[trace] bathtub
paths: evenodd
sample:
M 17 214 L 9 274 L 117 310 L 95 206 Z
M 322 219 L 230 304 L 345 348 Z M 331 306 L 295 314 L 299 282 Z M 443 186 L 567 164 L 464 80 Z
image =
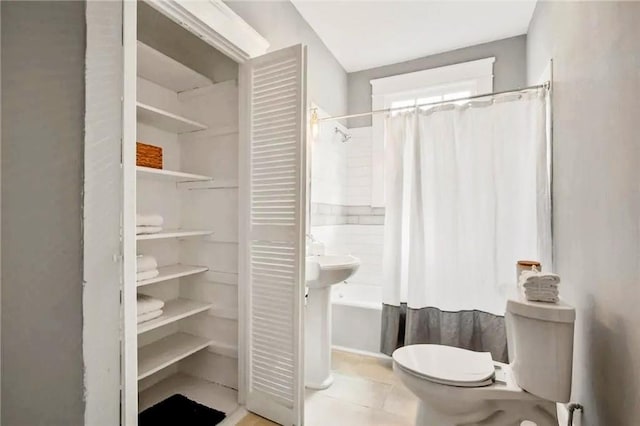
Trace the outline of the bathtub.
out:
M 352 351 L 369 353 L 373 355 L 379 355 L 382 306 L 382 292 L 379 286 L 366 285 L 362 284 L 342 284 L 333 285 L 331 297 L 332 311 L 332 345 L 338 348 Z

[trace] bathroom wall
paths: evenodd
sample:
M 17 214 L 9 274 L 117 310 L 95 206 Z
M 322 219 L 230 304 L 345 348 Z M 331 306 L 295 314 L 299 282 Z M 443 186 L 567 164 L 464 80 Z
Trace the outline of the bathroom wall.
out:
M 408 61 L 352 73 L 348 73 L 348 108 L 349 114 L 363 112 L 371 110 L 371 89 L 370 80 L 374 79 L 460 63 L 493 56 L 497 59 L 494 65 L 494 91 L 508 90 L 525 86 L 526 80 L 526 35 L 514 37 L 455 50 Z M 349 119 L 348 124 L 349 128 L 371 126 L 371 117 L 360 117 Z
M 347 75 L 343 68 L 309 25 L 302 17 L 290 1 L 235 1 L 225 1 L 229 7 L 271 43 L 268 51 L 276 50 L 296 44 L 302 43 L 308 46 L 308 100 L 317 103 L 332 115 L 342 115 L 347 113 Z
M 310 231 L 314 238 L 324 243 L 330 250 L 338 246 L 338 239 L 342 226 L 346 224 L 347 216 L 347 189 L 345 183 L 347 179 L 347 156 L 348 144 L 341 141 L 343 136 L 335 132 L 336 127 L 346 132 L 346 128 L 338 123 L 329 121 L 319 123 L 317 135 L 312 136 L 311 148 L 311 208 Z M 319 108 L 318 113 L 321 118 L 328 115 L 325 111 Z
M 2 416 L 1 423 L 6 426 L 39 425 L 82 425 L 84 416 L 83 354 L 82 347 L 82 294 L 83 286 L 82 263 L 82 172 L 83 168 L 85 55 L 85 2 L 40 2 L 2 1 L 0 5 L 2 12 L 1 38 L 2 118 L 2 298 Z
M 533 83 L 547 65 L 548 59 L 553 57 L 554 205 L 554 248 L 556 271 L 562 276 L 561 295 L 578 309 L 575 340 L 573 399 L 585 406 L 582 426 L 636 426 L 640 417 L 640 337 L 640 243 L 640 142 L 637 123 L 640 109 L 640 2 L 538 2 L 528 35 L 528 77 Z

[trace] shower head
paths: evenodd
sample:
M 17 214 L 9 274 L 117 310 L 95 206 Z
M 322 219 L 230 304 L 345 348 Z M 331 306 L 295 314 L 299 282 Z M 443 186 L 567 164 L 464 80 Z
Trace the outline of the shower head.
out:
M 343 131 L 337 127 L 335 127 L 335 133 L 340 134 L 342 137 L 342 141 L 343 143 L 346 142 L 351 139 L 351 135 Z

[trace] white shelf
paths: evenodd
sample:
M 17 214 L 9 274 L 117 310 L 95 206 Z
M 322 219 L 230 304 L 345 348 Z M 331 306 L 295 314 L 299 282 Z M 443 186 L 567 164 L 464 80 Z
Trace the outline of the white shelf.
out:
M 151 240 L 162 239 L 177 238 L 181 238 L 210 235 L 214 231 L 206 230 L 179 230 L 164 230 L 158 233 L 150 234 L 142 234 L 136 235 L 136 240 Z
M 138 351 L 138 380 L 145 378 L 207 347 L 212 341 L 208 339 L 181 332 L 178 332 L 142 347 Z
M 199 313 L 206 311 L 214 305 L 212 303 L 200 302 L 187 299 L 179 298 L 165 302 L 163 309 L 163 314 L 158 318 L 138 324 L 137 329 L 138 334 L 146 332 L 169 324 Z
M 195 174 L 183 172 L 140 166 L 136 166 L 137 178 L 149 178 L 167 180 L 180 183 L 193 182 L 202 182 L 211 181 L 213 178 L 209 176 Z
M 187 133 L 201 130 L 205 130 L 208 126 L 189 119 L 137 101 L 137 120 L 142 123 L 173 133 Z
M 208 181 L 192 181 L 178 182 L 178 187 L 186 189 L 238 189 L 238 179 L 218 179 L 214 178 Z
M 190 68 L 164 54 L 139 41 L 137 42 L 137 73 L 140 77 L 158 84 L 175 92 L 180 92 L 197 88 L 205 87 L 214 83 L 210 79 Z
M 199 403 L 221 411 L 229 415 L 235 411 L 238 407 L 237 398 L 237 391 L 227 387 L 220 385 L 198 378 L 181 373 L 177 373 L 163 380 L 143 391 L 139 394 L 139 411 L 142 411 L 177 393 L 181 394 Z
M 171 265 L 158 268 L 159 274 L 158 276 L 150 279 L 139 281 L 137 283 L 137 287 L 140 287 L 160 282 L 205 272 L 209 269 L 203 266 L 195 266 L 189 265 L 177 264 L 175 265 Z

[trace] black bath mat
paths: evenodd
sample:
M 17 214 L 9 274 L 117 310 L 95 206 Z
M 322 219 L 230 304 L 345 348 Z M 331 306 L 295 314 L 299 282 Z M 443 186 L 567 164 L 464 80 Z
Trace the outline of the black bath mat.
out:
M 139 414 L 138 426 L 212 426 L 221 422 L 226 417 L 225 413 L 216 410 L 203 405 L 191 400 L 180 394 L 176 394 L 145 410 Z

